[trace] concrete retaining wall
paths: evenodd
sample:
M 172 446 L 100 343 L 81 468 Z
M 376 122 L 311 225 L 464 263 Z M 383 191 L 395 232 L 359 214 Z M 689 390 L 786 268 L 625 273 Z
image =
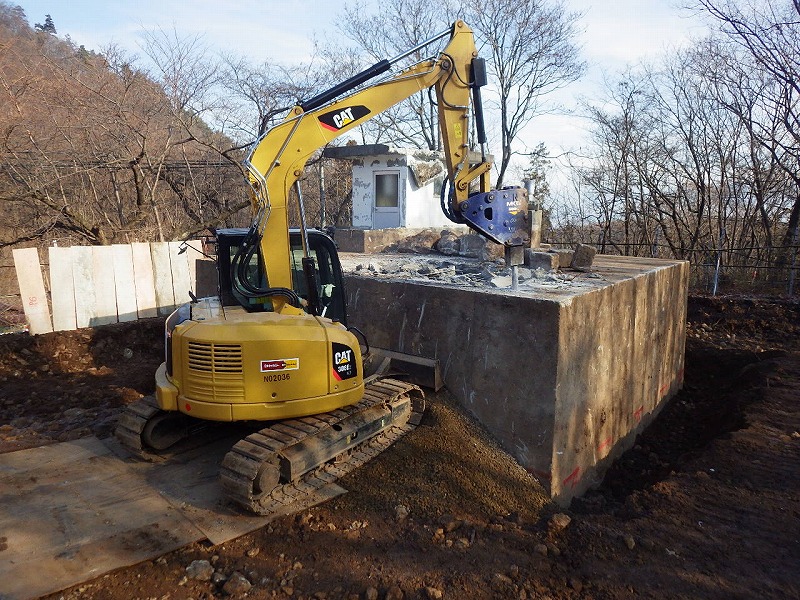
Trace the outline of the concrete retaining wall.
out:
M 441 360 L 444 382 L 457 399 L 485 425 L 517 460 L 548 486 L 552 497 L 562 505 L 600 481 L 610 462 L 633 444 L 636 435 L 653 419 L 663 404 L 682 384 L 689 263 L 674 261 L 597 256 L 593 276 L 580 275 L 574 286 L 519 292 L 445 287 L 419 282 L 376 280 L 348 274 L 349 322 L 365 332 L 372 345 Z

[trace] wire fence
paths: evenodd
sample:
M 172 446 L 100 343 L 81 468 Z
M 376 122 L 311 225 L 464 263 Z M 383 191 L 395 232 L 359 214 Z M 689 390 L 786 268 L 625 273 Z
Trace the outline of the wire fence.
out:
M 602 240 L 590 242 L 581 241 L 595 246 L 601 254 L 689 260 L 690 264 L 690 287 L 691 291 L 707 293 L 712 295 L 742 293 L 761 295 L 796 297 L 800 284 L 800 244 L 776 246 L 761 246 L 755 245 L 721 249 L 687 249 L 662 243 L 636 243 Z M 554 246 L 573 248 L 579 241 L 558 239 L 551 242 Z

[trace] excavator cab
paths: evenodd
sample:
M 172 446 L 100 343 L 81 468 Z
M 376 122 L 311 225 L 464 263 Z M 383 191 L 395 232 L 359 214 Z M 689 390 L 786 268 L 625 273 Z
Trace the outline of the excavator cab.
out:
M 314 259 L 320 316 L 347 325 L 346 301 L 340 262 L 335 244 L 331 238 L 319 230 L 311 229 L 307 231 L 310 257 Z M 251 312 L 272 311 L 272 305 L 268 298 L 249 298 L 240 293 L 232 283 L 231 272 L 231 261 L 249 233 L 246 228 L 227 228 L 217 230 L 217 258 L 219 273 L 219 295 L 223 306 L 241 306 Z M 293 289 L 301 299 L 308 300 L 308 279 L 304 274 L 302 260 L 304 256 L 300 229 L 290 229 L 290 258 Z M 265 287 L 263 259 L 260 250 L 252 256 L 247 269 L 248 275 L 257 287 Z

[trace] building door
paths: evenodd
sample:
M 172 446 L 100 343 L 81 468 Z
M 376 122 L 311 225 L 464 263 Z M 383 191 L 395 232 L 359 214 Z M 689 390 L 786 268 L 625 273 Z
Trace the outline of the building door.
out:
M 402 200 L 402 191 L 399 171 L 383 171 L 374 173 L 373 229 L 395 228 L 400 227 L 400 211 Z

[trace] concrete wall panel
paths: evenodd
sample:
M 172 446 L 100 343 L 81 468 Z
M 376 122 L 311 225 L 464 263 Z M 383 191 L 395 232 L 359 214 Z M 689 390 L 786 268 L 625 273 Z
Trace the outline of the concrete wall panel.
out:
M 682 381 L 688 264 L 683 262 L 611 257 L 597 257 L 595 279 L 582 281 L 571 289 L 547 289 L 536 293 L 442 287 L 419 282 L 377 280 L 351 275 L 347 281 L 351 323 L 366 333 L 372 345 L 440 360 L 445 384 L 461 403 L 483 423 L 518 461 L 542 480 L 556 500 L 564 504 L 599 481 L 610 463 L 633 444 L 636 434 L 653 419 L 666 400 L 679 389 Z

